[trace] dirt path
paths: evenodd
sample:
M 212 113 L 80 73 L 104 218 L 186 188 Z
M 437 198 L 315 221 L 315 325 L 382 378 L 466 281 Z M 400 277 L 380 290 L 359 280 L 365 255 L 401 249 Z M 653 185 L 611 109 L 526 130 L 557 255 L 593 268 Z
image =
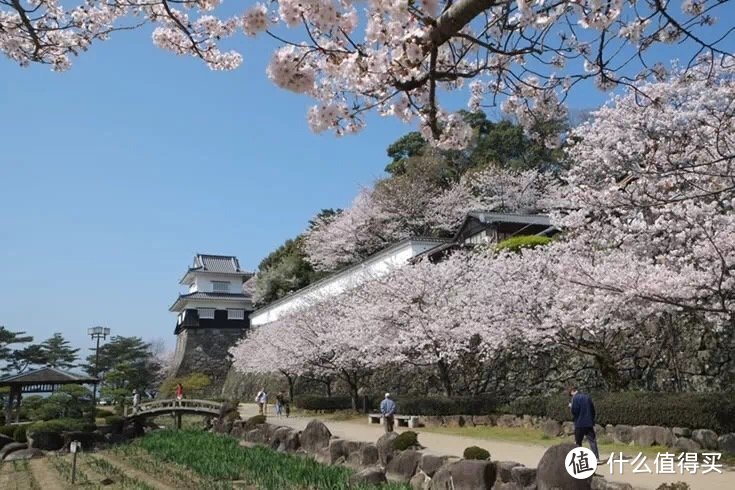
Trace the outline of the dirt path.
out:
M 63 490 L 68 487 L 61 479 L 57 471 L 49 466 L 48 458 L 30 459 L 30 469 L 33 476 L 41 489 L 46 490 Z
M 137 470 L 125 462 L 118 458 L 105 453 L 94 453 L 94 457 L 105 460 L 122 470 L 128 477 L 133 478 L 150 486 L 158 490 L 176 490 L 176 488 L 161 481 L 145 472 Z
M 516 461 L 530 467 L 536 467 L 546 449 L 544 446 L 427 432 L 416 429 L 420 433 L 419 442 L 427 448 L 424 452 L 438 455 L 461 456 L 466 447 L 475 445 L 488 450 L 494 460 L 509 461 Z M 611 475 L 609 465 L 599 466 L 598 474 L 605 476 L 610 481 L 629 483 L 638 489 L 654 489 L 663 483 L 682 481 L 688 483 L 693 490 L 735 490 L 735 470 L 722 469 L 722 474 L 711 472 L 705 475 L 700 472 L 693 474 L 680 474 L 675 466 L 676 474 L 663 474 L 633 473 L 630 465 L 624 465 L 624 472 L 621 476 L 616 466 L 615 474 Z M 374 442 L 384 433 L 381 426 L 368 424 L 366 417 L 364 421 L 340 421 L 322 420 L 334 436 L 355 441 Z M 293 427 L 298 430 L 303 430 L 311 419 L 320 417 L 268 417 L 268 423 Z M 257 407 L 253 404 L 241 404 L 240 408 L 241 416 L 246 418 L 257 414 Z M 651 471 L 655 471 L 654 463 L 650 458 L 647 463 Z M 605 459 L 610 455 L 602 453 L 601 457 Z M 631 447 L 631 455 L 635 453 Z

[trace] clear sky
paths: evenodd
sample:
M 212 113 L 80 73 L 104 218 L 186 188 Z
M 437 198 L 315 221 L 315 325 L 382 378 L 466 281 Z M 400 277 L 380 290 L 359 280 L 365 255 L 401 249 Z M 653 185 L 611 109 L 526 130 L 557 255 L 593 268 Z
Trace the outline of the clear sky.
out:
M 195 59 L 178 57 L 154 48 L 146 32 L 119 33 L 76 60 L 71 70 L 59 75 L 40 65 L 23 70 L 6 59 L 0 59 L 0 108 L 5 122 L 0 137 L 0 325 L 33 334 L 39 342 L 59 330 L 78 347 L 89 347 L 86 329 L 97 324 L 111 327 L 113 334 L 160 338 L 173 347 L 174 315 L 167 311 L 179 292 L 178 281 L 197 252 L 238 255 L 242 265 L 251 270 L 275 247 L 304 229 L 309 219 L 322 208 L 347 206 L 359 187 L 382 175 L 387 145 L 412 128 L 391 119 L 372 118 L 362 134 L 339 139 L 330 134 L 315 135 L 309 131 L 305 116 L 310 100 L 278 89 L 268 81 L 264 71 L 273 46 L 267 39 L 237 43 L 244 48 L 244 67 L 231 73 L 212 72 Z M 576 92 L 571 106 L 588 108 L 599 104 L 605 96 L 589 88 Z

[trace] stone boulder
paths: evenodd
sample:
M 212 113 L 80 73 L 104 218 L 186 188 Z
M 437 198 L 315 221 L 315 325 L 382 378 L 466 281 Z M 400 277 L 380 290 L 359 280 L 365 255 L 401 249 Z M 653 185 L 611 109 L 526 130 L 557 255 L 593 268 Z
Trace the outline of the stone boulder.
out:
M 4 460 L 10 453 L 20 450 L 27 449 L 28 447 L 26 443 L 12 442 L 5 445 L 0 451 L 0 460 Z
M 678 437 L 675 441 L 673 448 L 683 452 L 696 452 L 701 450 L 701 446 L 696 442 L 691 439 L 684 437 Z
M 562 423 L 562 432 L 564 436 L 569 436 L 574 434 L 574 423 L 572 422 L 568 422 L 568 421 Z
M 689 428 L 675 427 L 672 430 L 673 434 L 676 438 L 683 437 L 687 437 L 687 438 L 691 437 L 691 431 Z
M 538 490 L 552 490 L 556 489 L 571 490 L 591 490 L 591 478 L 581 480 L 573 478 L 567 471 L 565 467 L 565 459 L 568 453 L 577 446 L 570 443 L 565 443 L 553 446 L 546 450 L 538 465 L 537 469 L 536 482 Z
M 15 441 L 12 438 L 7 436 L 3 434 L 0 434 L 0 449 L 1 449 L 8 444 L 9 444 Z
M 378 449 L 375 444 L 366 444 L 361 447 L 359 454 L 359 464 L 362 466 L 369 466 L 377 464 L 380 460 Z
M 439 416 L 422 416 L 420 419 L 422 423 L 426 427 L 440 427 L 444 425 L 444 421 L 443 417 Z
M 316 453 L 328 447 L 330 443 L 331 433 L 327 427 L 323 423 L 315 419 L 310 421 L 306 427 L 302 432 L 300 438 L 301 445 L 307 452 Z
M 328 447 L 319 452 L 317 457 L 317 461 L 322 463 L 331 465 L 335 464 L 339 461 L 345 461 L 349 455 L 347 449 L 346 440 L 335 438 L 329 441 Z
M 673 432 L 670 428 L 657 426 L 655 428 L 655 443 L 662 446 L 670 447 L 675 443 L 675 438 Z
M 422 456 L 420 452 L 413 450 L 406 450 L 397 453 L 394 456 L 386 466 L 386 475 L 389 480 L 404 483 L 408 483 L 414 475 Z
M 378 451 L 380 464 L 387 465 L 392 458 L 395 452 L 393 445 L 394 440 L 398 437 L 398 434 L 394 432 L 389 432 L 380 437 L 376 443 L 376 446 Z
M 495 461 L 497 477 L 498 481 L 507 483 L 512 481 L 512 470 L 514 467 L 521 466 L 521 464 L 517 462 L 511 461 L 500 461 L 496 462 Z
M 551 438 L 558 437 L 562 432 L 562 428 L 561 424 L 557 421 L 549 419 L 542 423 L 541 429 L 545 435 Z
M 719 449 L 726 453 L 735 454 L 735 433 L 730 433 L 722 435 L 718 439 L 718 445 Z
M 514 415 L 505 414 L 498 417 L 496 424 L 499 427 L 520 427 L 522 423 L 518 417 Z
M 474 415 L 470 418 L 472 419 L 472 423 L 476 426 L 485 426 L 492 425 L 492 419 L 490 416 L 486 415 Z
M 656 439 L 656 427 L 643 425 L 645 426 L 637 426 L 633 427 L 633 440 L 636 445 L 646 447 L 651 446 L 655 443 Z
M 372 485 L 377 486 L 387 482 L 386 476 L 383 470 L 378 466 L 372 466 L 364 469 L 352 475 L 349 480 L 349 484 L 353 487 L 363 485 Z
M 27 449 L 22 449 L 12 452 L 5 457 L 3 461 L 6 461 L 24 460 L 43 457 L 45 456 L 45 452 L 37 448 L 29 448 Z
M 430 486 L 431 480 L 426 474 L 419 470 L 410 480 L 409 484 L 412 490 L 428 490 L 429 486 Z
M 718 449 L 718 436 L 714 431 L 706 429 L 700 429 L 692 431 L 692 439 L 697 443 L 704 449 L 710 450 L 714 450 Z
M 447 460 L 447 456 L 437 456 L 429 454 L 423 454 L 419 463 L 419 469 L 430 478 L 445 464 Z
M 613 430 L 612 436 L 615 442 L 621 444 L 630 444 L 633 440 L 633 429 L 630 425 L 618 424 Z
M 461 415 L 454 415 L 448 416 L 443 417 L 445 426 L 455 428 L 459 427 L 463 427 L 468 424 L 465 416 Z
M 516 466 L 511 469 L 511 473 L 512 481 L 521 487 L 526 488 L 531 486 L 535 483 L 536 479 L 536 468 L 530 468 L 520 465 L 522 466 Z
M 448 464 L 439 469 L 431 480 L 431 490 L 487 490 L 492 489 L 496 479 L 496 469 L 494 463 L 490 461 L 468 460 L 461 460 Z
M 278 427 L 273 433 L 270 439 L 270 447 L 280 452 L 295 452 L 299 447 L 299 435 L 297 431 L 289 427 Z
M 245 433 L 243 439 L 248 442 L 258 444 L 268 444 L 268 439 L 267 432 L 263 426 L 259 426 L 258 428 L 252 429 Z
M 591 490 L 633 490 L 632 485 L 625 483 L 608 482 L 603 476 L 598 475 L 594 475 L 591 482 Z

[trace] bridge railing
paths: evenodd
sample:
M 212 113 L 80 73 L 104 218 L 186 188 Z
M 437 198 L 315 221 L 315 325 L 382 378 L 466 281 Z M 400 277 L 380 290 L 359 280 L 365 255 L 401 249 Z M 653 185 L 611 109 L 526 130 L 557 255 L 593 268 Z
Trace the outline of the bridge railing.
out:
M 203 409 L 204 411 L 219 412 L 223 403 L 209 400 L 193 399 L 184 399 L 179 400 L 175 399 L 168 399 L 156 400 L 140 404 L 134 412 L 132 409 L 125 408 L 125 415 L 137 415 L 144 414 L 148 412 L 160 411 L 168 409 L 174 411 L 177 409 Z

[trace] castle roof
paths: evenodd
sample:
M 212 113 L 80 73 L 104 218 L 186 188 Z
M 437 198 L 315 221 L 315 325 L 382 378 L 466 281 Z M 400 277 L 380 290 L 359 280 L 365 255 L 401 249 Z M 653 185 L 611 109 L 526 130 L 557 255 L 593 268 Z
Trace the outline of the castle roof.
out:
M 252 273 L 242 270 L 237 257 L 226 255 L 198 254 L 194 258 L 192 265 L 183 276 L 180 282 L 182 285 L 192 278 L 192 274 L 200 272 L 205 272 L 221 274 L 229 274 L 241 276 L 245 279 L 251 277 Z

